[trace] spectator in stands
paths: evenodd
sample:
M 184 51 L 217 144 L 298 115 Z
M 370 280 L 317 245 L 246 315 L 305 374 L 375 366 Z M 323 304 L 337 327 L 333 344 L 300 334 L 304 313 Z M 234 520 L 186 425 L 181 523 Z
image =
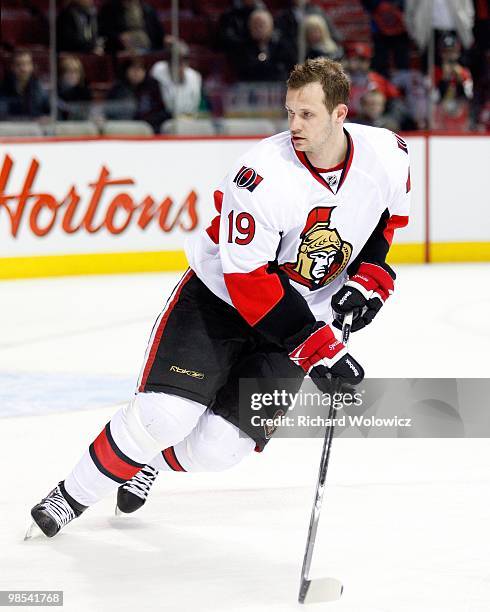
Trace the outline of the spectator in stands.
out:
M 291 54 L 293 58 L 293 64 L 298 61 L 298 37 L 300 30 L 299 26 L 305 17 L 312 15 L 317 15 L 323 18 L 334 42 L 340 45 L 342 38 L 332 21 L 324 10 L 318 6 L 307 0 L 289 0 L 289 7 L 278 14 L 276 21 L 277 28 L 283 37 L 291 47 Z
M 382 92 L 388 102 L 400 96 L 399 90 L 386 78 L 370 69 L 370 64 L 372 56 L 372 50 L 369 44 L 365 43 L 354 43 L 348 50 L 348 58 L 346 64 L 346 68 L 351 80 L 351 92 L 349 108 L 349 116 L 354 117 L 358 115 L 360 111 L 360 101 L 362 96 L 369 90 L 375 89 Z
M 391 105 L 397 107 L 399 111 L 397 114 L 402 130 L 420 130 L 427 129 L 428 125 L 428 106 L 430 90 L 426 76 L 419 70 L 412 68 L 406 71 L 397 71 L 391 80 L 401 93 L 401 97 L 392 100 Z
M 477 130 L 490 132 L 490 51 L 486 50 L 486 70 L 479 82 L 479 103 L 476 109 L 478 113 L 476 116 L 475 126 Z
M 320 15 L 312 14 L 305 17 L 303 23 L 306 45 L 306 59 L 312 59 L 319 57 L 326 57 L 333 60 L 338 61 L 343 57 L 343 48 L 334 41 L 331 35 L 326 22 Z
M 474 40 L 472 30 L 474 23 L 474 9 L 473 0 L 427 0 L 405 0 L 405 15 L 408 32 L 415 41 L 422 52 L 428 48 L 430 38 L 433 30 L 435 38 L 435 55 L 436 65 L 440 65 L 441 58 L 439 52 L 441 39 L 448 33 L 455 34 L 465 49 L 469 49 L 472 45 Z
M 265 8 L 264 3 L 260 0 L 233 0 L 233 4 L 232 8 L 224 12 L 219 18 L 217 32 L 217 40 L 219 49 L 229 54 L 234 54 L 239 46 L 243 44 L 248 38 L 248 19 L 253 11 L 260 8 Z
M 118 51 L 143 52 L 162 49 L 165 43 L 163 28 L 153 7 L 140 0 L 107 0 L 100 9 L 99 16 L 99 34 L 105 38 L 105 48 L 107 52 L 113 53 Z
M 76 53 L 95 53 L 99 54 L 103 53 L 102 41 L 98 36 L 97 16 L 95 7 L 94 0 L 67 0 L 64 7 L 60 12 L 57 18 L 56 26 L 57 30 L 57 45 L 58 51 Z
M 485 130 L 484 126 L 489 124 L 490 100 L 490 93 L 489 89 L 490 81 L 490 4 L 489 0 L 475 0 L 475 13 L 474 36 L 475 42 L 472 50 L 470 67 L 474 82 L 474 95 L 472 109 L 472 125 L 477 129 Z
M 441 65 L 436 67 L 434 76 L 438 103 L 434 113 L 434 129 L 465 130 L 469 129 L 469 104 L 473 94 L 473 84 L 471 75 L 468 69 L 461 65 L 460 61 L 461 45 L 454 35 L 448 34 L 441 41 L 440 47 Z
M 405 24 L 403 11 L 404 5 L 404 0 L 362 0 L 363 5 L 370 15 L 371 21 L 372 38 L 374 47 L 374 54 L 372 62 L 373 69 L 388 78 L 390 72 L 390 60 L 392 60 L 394 68 L 398 70 L 409 70 L 409 40 Z
M 199 72 L 189 66 L 189 48 L 187 44 L 180 40 L 177 44 L 178 59 L 177 76 L 176 80 L 174 80 L 169 62 L 165 61 L 159 61 L 154 64 L 150 71 L 151 76 L 157 81 L 160 87 L 161 94 L 167 108 L 174 116 L 185 114 L 190 115 L 194 114 L 199 110 L 202 94 L 202 78 Z
M 18 49 L 13 52 L 10 70 L 0 86 L 0 115 L 3 119 L 10 118 L 38 119 L 49 114 L 50 108 L 48 95 L 35 75 L 32 54 L 27 50 Z
M 234 58 L 235 67 L 239 80 L 252 82 L 267 81 L 285 81 L 290 66 L 294 61 L 291 55 L 291 47 L 274 28 L 274 22 L 271 13 L 264 9 L 256 9 L 250 15 L 248 22 L 249 39 L 240 45 Z
M 166 107 L 162 98 L 158 82 L 147 73 L 143 60 L 137 56 L 123 61 L 121 68 L 122 77 L 109 92 L 106 116 L 109 119 L 122 120 L 120 119 L 145 121 L 150 125 L 155 133 L 159 133 L 161 124 L 172 116 Z
M 361 97 L 360 102 L 360 111 L 355 121 L 362 124 L 376 127 L 380 127 L 388 129 L 392 131 L 399 131 L 400 125 L 395 117 L 386 110 L 386 98 L 383 93 L 375 89 L 363 93 Z
M 65 55 L 60 57 L 59 61 L 58 84 L 58 106 L 59 110 L 58 115 L 61 120 L 86 120 L 89 114 L 92 97 L 91 90 L 86 84 L 83 66 L 79 58 L 71 55 Z

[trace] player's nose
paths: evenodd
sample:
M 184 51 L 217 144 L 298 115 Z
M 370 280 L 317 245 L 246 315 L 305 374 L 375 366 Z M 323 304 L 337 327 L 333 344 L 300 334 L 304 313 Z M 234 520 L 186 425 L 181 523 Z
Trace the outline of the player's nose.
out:
M 289 125 L 290 131 L 293 135 L 297 135 L 300 131 L 301 127 L 300 122 L 296 116 L 292 116 L 294 117 L 290 118 Z

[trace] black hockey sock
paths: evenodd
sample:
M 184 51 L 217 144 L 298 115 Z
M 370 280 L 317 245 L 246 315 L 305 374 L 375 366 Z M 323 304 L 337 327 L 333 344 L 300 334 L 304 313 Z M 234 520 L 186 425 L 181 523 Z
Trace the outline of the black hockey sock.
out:
M 74 512 L 77 517 L 88 507 L 83 505 L 78 502 L 70 495 L 67 492 L 64 485 L 64 481 L 59 482 L 59 486 L 63 496 L 66 500 Z

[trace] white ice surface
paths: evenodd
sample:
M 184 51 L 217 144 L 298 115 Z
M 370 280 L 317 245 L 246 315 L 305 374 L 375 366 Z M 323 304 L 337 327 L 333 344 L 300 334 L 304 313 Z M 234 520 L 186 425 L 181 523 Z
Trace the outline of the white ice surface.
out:
M 301 610 L 296 602 L 298 581 L 322 440 L 273 440 L 262 455 L 254 454 L 234 469 L 220 474 L 161 474 L 147 505 L 134 517 L 113 517 L 114 496 L 103 500 L 53 539 L 22 540 L 31 507 L 67 472 L 131 390 L 136 380 L 152 323 L 177 275 L 144 275 L 5 282 L 0 284 L 0 416 L 0 541 L 0 589 L 63 589 L 66 611 L 158 610 L 181 612 Z M 314 576 L 332 575 L 342 580 L 346 589 L 340 602 L 311 607 L 334 612 L 488 612 L 490 608 L 490 451 L 488 440 L 337 439 L 334 444 L 312 572 Z M 490 333 L 490 266 L 484 265 L 398 267 L 397 291 L 373 326 L 352 337 L 351 351 L 365 365 L 368 376 L 431 377 L 488 377 Z

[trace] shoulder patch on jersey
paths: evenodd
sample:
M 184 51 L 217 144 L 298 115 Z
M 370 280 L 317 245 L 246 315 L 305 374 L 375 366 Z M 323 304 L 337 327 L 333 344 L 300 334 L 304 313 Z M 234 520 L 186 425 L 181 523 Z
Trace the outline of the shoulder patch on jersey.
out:
M 237 187 L 246 189 L 252 193 L 258 185 L 263 181 L 263 177 L 258 174 L 257 171 L 250 167 L 242 166 L 233 180 Z

